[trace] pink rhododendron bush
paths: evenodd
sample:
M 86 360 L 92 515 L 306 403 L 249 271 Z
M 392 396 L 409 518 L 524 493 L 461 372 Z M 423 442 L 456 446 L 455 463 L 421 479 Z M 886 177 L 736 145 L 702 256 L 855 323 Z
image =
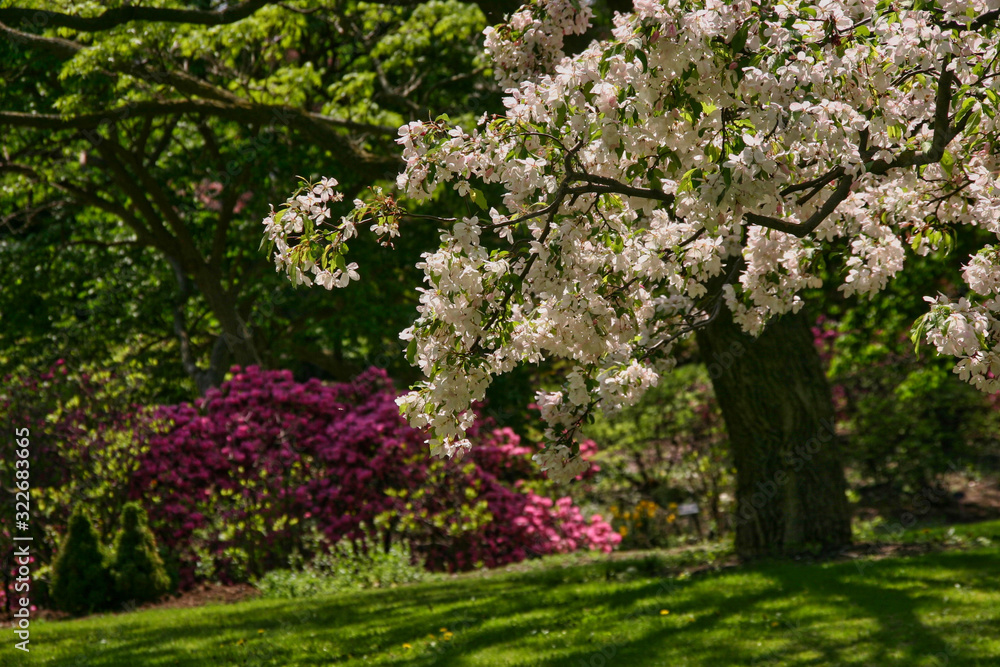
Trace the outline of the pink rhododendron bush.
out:
M 289 555 L 347 540 L 362 548 L 379 548 L 402 540 L 433 569 L 453 570 L 505 564 L 535 555 L 589 548 L 610 551 L 621 539 L 600 516 L 585 517 L 568 496 L 555 500 L 527 488 L 543 486 L 529 460 L 534 448 L 524 446 L 510 428 L 470 432 L 480 445 L 467 459 L 443 461 L 427 457 L 426 433 L 411 426 L 399 415 L 396 392 L 384 371 L 370 369 L 351 383 L 295 382 L 290 372 L 235 368 L 233 378 L 194 403 L 163 407 L 154 416 L 162 425 L 142 457 L 132 481 L 131 495 L 145 502 L 156 537 L 174 554 L 183 586 L 200 577 L 235 581 L 288 565 Z

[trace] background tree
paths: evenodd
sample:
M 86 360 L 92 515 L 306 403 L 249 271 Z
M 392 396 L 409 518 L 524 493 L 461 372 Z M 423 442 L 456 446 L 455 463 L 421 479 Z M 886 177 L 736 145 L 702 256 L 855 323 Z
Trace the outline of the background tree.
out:
M 483 68 L 477 44 L 485 22 L 476 6 L 452 2 L 409 3 L 397 7 L 348 2 L 298 3 L 247 2 L 220 9 L 193 2 L 190 9 L 119 7 L 80 17 L 70 1 L 0 9 L 4 87 L 0 88 L 0 124 L 6 128 L 0 170 L 0 194 L 6 216 L 2 243 L 4 282 L 2 347 L 29 353 L 1 359 L 9 371 L 23 365 L 43 369 L 57 357 L 99 365 L 131 361 L 155 368 L 160 400 L 179 398 L 177 380 L 185 376 L 201 391 L 218 382 L 230 363 L 296 366 L 310 373 L 345 380 L 373 361 L 399 370 L 395 333 L 412 319 L 413 296 L 404 289 L 421 247 L 430 243 L 433 230 L 401 242 L 401 256 L 383 263 L 384 273 L 408 279 L 369 284 L 358 294 L 332 300 L 281 292 L 251 247 L 261 211 L 305 161 L 357 188 L 396 172 L 395 128 L 400 122 L 448 110 L 455 115 L 488 102 L 496 89 L 473 76 Z
M 948 236 L 938 249 L 923 254 L 907 253 L 908 270 L 893 281 L 875 299 L 856 295 L 847 297 L 833 289 L 819 290 L 815 299 L 825 316 L 814 328 L 834 391 L 838 418 L 851 440 L 846 455 L 864 504 L 881 508 L 905 505 L 918 498 L 929 499 L 939 510 L 957 512 L 952 494 L 946 490 L 947 476 L 970 468 L 997 469 L 997 460 L 990 453 L 997 451 L 996 409 L 1000 396 L 983 394 L 953 374 L 950 362 L 914 345 L 909 332 L 913 322 L 927 310 L 922 295 L 940 292 L 951 294 L 964 293 L 962 274 L 952 258 L 969 256 L 989 241 L 990 234 L 982 229 L 944 228 Z M 835 249 L 828 250 L 826 262 L 833 265 Z

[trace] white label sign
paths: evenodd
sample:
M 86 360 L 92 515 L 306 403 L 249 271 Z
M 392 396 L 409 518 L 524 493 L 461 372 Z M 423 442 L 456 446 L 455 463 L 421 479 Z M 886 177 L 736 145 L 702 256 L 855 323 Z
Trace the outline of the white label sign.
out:
M 680 516 L 684 516 L 697 515 L 699 512 L 699 506 L 695 503 L 683 503 L 678 506 L 677 513 Z

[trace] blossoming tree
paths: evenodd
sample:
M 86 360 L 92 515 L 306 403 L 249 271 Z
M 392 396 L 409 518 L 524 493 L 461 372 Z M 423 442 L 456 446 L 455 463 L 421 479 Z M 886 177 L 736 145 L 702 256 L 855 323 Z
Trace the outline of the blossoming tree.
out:
M 829 393 L 801 311 L 801 291 L 821 284 L 818 254 L 825 248 L 843 249 L 842 292 L 874 296 L 903 268 L 908 248 L 925 255 L 975 227 L 1000 235 L 996 113 L 1000 95 L 997 0 L 827 0 L 817 3 L 794 0 L 636 0 L 634 13 L 616 16 L 612 37 L 570 57 L 562 53 L 563 38 L 587 29 L 590 9 L 576 0 L 535 0 L 486 33 L 486 45 L 507 95 L 505 116 L 483 116 L 477 128 L 457 127 L 444 117 L 399 128 L 406 164 L 396 183 L 399 195 L 375 188 L 339 221 L 329 207 L 343 196 L 332 179 L 306 185 L 264 221 L 277 266 L 298 284 L 344 287 L 365 270 L 346 260 L 347 244 L 361 225 L 370 226 L 386 245 L 412 220 L 403 203 L 452 186 L 480 212 L 461 219 L 433 218 L 442 228 L 440 249 L 424 255 L 419 319 L 401 335 L 426 378 L 398 403 L 413 424 L 433 429 L 432 453 L 460 457 L 467 449 L 472 402 L 482 399 L 491 379 L 519 365 L 554 356 L 571 361 L 563 390 L 538 395 L 550 444 L 536 459 L 555 479 L 571 479 L 586 465 L 574 452 L 574 436 L 593 411 L 631 405 L 671 367 L 671 353 L 682 339 L 695 335 L 703 354 L 720 370 L 713 374 L 738 467 L 738 548 L 744 553 L 844 544 L 850 537 L 843 478 L 833 438 Z M 929 310 L 914 327 L 914 338 L 957 358 L 956 373 L 984 391 L 1000 390 L 1000 246 L 986 246 L 964 261 L 967 291 L 960 299 L 928 294 Z

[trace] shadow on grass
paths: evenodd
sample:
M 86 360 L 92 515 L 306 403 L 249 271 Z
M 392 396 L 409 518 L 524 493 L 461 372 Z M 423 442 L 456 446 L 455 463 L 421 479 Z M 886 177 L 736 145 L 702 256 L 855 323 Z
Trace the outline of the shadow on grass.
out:
M 816 565 L 773 563 L 679 580 L 650 578 L 656 563 L 576 566 L 490 578 L 446 582 L 299 601 L 262 601 L 179 612 L 166 610 L 40 626 L 38 656 L 51 664 L 91 667 L 181 665 L 328 665 L 359 660 L 375 664 L 442 665 L 611 665 L 698 664 L 702 665 L 963 664 L 960 643 L 964 632 L 990 632 L 997 618 L 983 619 L 981 628 L 960 625 L 928 627 L 917 612 L 937 603 L 956 580 L 985 586 L 997 565 L 997 552 L 953 553 L 871 562 Z
M 962 640 L 977 633 L 992 636 L 1000 618 L 996 602 L 992 606 L 993 618 L 982 618 L 975 627 L 965 622 L 948 624 L 947 639 L 924 623 L 916 611 L 941 602 L 940 593 L 948 591 L 956 581 L 997 592 L 996 574 L 1000 564 L 997 552 L 985 553 L 950 553 L 916 558 L 829 564 L 823 567 L 776 562 L 746 569 L 768 577 L 772 585 L 766 593 L 699 595 L 696 609 L 678 609 L 682 613 L 693 611 L 697 620 L 675 633 L 649 633 L 637 640 L 610 645 L 613 651 L 578 651 L 543 663 L 548 665 L 677 664 L 660 657 L 673 652 L 691 664 L 714 665 L 832 665 L 837 664 L 918 665 L 1000 664 L 1000 655 L 962 658 Z M 704 638 L 728 621 L 746 625 L 742 644 L 706 642 Z M 876 629 L 857 632 L 850 629 L 830 632 L 831 626 L 848 621 L 873 622 Z M 870 652 L 862 657 L 857 651 L 861 641 Z M 761 638 L 762 649 L 751 647 L 755 635 Z M 778 613 L 773 601 L 788 601 Z

